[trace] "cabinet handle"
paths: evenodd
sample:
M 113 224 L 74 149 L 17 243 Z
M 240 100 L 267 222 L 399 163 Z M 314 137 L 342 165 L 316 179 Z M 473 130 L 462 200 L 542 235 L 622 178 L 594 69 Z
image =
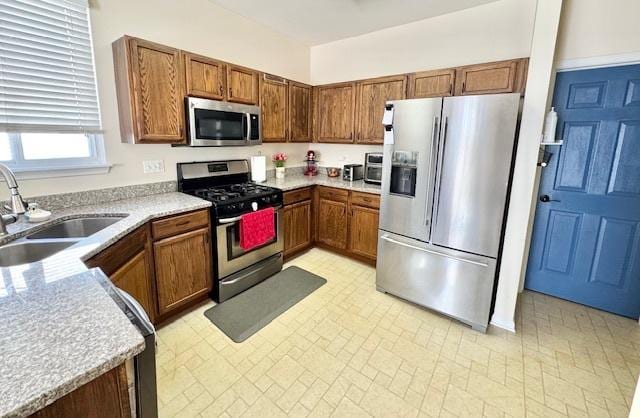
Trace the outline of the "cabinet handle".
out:
M 221 96 L 223 95 L 223 87 L 220 83 L 219 87 L 219 91 Z
M 229 88 L 229 97 L 233 97 L 233 92 L 232 88 Z
M 462 89 L 461 93 L 465 93 L 465 88 L 466 86 L 464 80 L 462 84 Z
M 179 222 L 174 225 L 178 226 L 184 226 L 190 223 L 190 221 L 188 220 L 186 221 Z
M 454 94 L 453 93 L 453 83 L 450 83 L 449 94 L 450 95 Z

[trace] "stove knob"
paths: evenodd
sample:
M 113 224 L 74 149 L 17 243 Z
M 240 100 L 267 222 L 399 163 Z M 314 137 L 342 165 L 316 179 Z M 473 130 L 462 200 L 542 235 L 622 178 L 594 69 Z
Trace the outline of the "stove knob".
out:
M 252 202 L 251 204 L 253 211 L 257 211 L 258 207 L 258 203 L 256 202 Z

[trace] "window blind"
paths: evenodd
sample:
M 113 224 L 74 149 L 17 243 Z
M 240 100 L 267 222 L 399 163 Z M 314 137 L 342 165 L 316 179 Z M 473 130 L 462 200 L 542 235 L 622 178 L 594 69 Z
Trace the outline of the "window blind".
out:
M 87 0 L 0 0 L 0 131 L 13 132 L 96 132 L 101 129 Z

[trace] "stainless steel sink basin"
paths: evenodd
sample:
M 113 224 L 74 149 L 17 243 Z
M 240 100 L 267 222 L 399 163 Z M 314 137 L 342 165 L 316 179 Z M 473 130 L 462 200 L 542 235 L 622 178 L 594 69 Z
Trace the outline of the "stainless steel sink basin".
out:
M 60 222 L 42 230 L 27 236 L 27 239 L 44 239 L 67 238 L 82 238 L 87 237 L 121 220 L 124 217 L 93 217 L 73 219 Z
M 71 246 L 77 242 L 73 240 L 66 240 L 64 241 L 31 241 L 20 241 L 4 245 L 0 247 L 0 266 L 6 267 L 39 261 L 61 251 L 66 248 Z

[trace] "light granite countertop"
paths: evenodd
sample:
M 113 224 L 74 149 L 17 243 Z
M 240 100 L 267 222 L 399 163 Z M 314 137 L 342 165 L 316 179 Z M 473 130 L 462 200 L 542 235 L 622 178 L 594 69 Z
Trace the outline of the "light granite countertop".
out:
M 366 183 L 362 180 L 352 182 L 344 181 L 341 177 L 331 178 L 325 175 L 319 175 L 311 177 L 302 175 L 288 175 L 283 179 L 269 178 L 264 182 L 259 184 L 278 188 L 284 191 L 287 191 L 310 186 L 319 185 L 375 194 L 380 194 L 380 186 Z
M 20 417 L 29 415 L 137 354 L 144 349 L 144 339 L 108 294 L 114 290 L 106 276 L 98 269 L 89 270 L 82 261 L 89 258 L 143 224 L 154 218 L 210 207 L 210 202 L 180 193 L 173 192 L 54 211 L 51 221 L 33 225 L 23 221 L 8 226 L 9 235 L 0 239 L 0 244 L 19 238 L 65 219 L 93 216 L 126 216 L 114 224 L 39 262 L 17 266 L 0 268 L 0 396 L 0 417 Z

